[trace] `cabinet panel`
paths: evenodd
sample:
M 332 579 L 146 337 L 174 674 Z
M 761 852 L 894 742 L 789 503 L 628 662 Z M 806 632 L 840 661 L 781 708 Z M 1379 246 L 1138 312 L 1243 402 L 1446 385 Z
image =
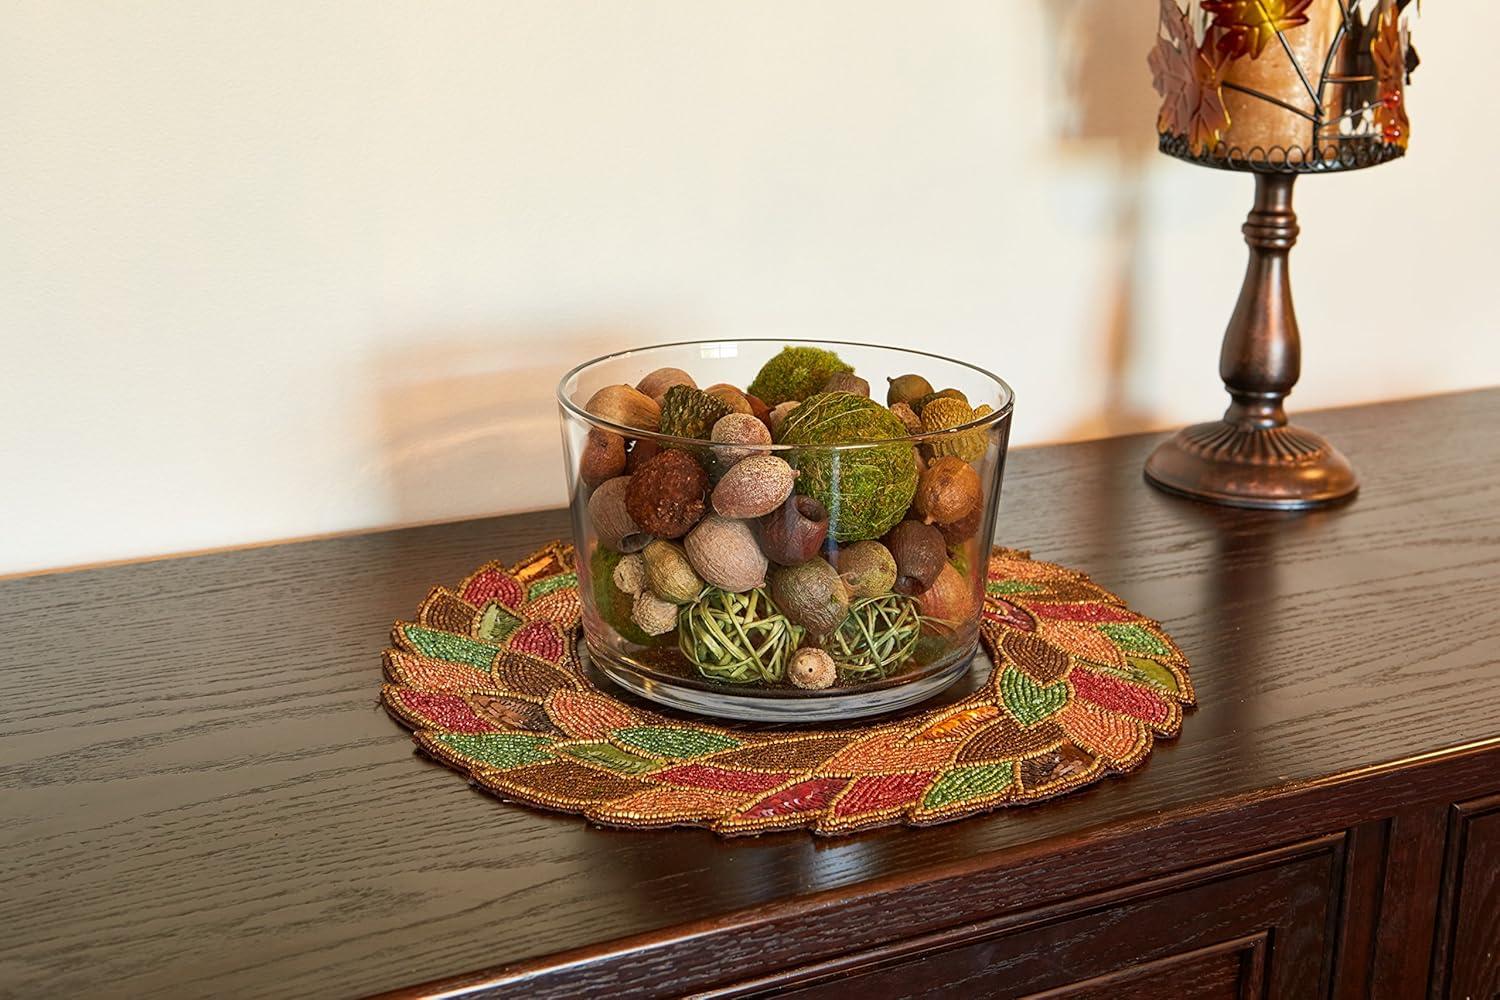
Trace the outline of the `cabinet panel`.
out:
M 1446 996 L 1457 998 L 1490 998 L 1500 994 L 1500 796 L 1455 806 L 1449 842 L 1449 856 L 1444 889 L 1444 932 L 1440 934 L 1436 983 L 1446 982 Z
M 780 985 L 801 984 L 789 994 L 802 997 L 893 997 L 1094 998 L 1171 997 L 1179 998 L 1310 997 L 1327 989 L 1326 944 L 1342 851 L 1342 839 L 1333 836 L 1310 844 L 1123 889 L 1107 897 L 1082 898 L 1065 907 L 963 927 L 841 960 L 835 968 L 789 972 Z

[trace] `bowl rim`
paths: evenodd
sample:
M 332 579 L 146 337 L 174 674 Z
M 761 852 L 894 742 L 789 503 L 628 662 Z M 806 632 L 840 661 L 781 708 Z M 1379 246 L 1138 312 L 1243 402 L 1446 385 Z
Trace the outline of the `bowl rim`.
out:
M 982 417 L 951 428 L 890 438 L 827 444 L 807 445 L 782 443 L 733 445 L 738 449 L 758 452 L 867 449 L 898 443 L 918 443 L 935 441 L 980 429 L 988 430 L 1009 419 L 1015 404 L 1015 392 L 1008 382 L 988 370 L 970 362 L 912 348 L 853 341 L 765 337 L 727 337 L 710 339 L 679 341 L 633 347 L 598 356 L 575 365 L 559 379 L 555 391 L 557 402 L 564 412 L 592 426 L 609 430 L 628 438 L 648 439 L 676 446 L 704 446 L 704 439 L 680 437 L 618 423 L 592 414 L 569 398 L 564 389 L 568 382 L 591 366 L 654 350 L 731 343 L 770 343 L 786 346 L 853 347 L 895 352 L 916 357 L 924 357 L 967 368 L 992 381 L 1001 391 L 1001 405 Z

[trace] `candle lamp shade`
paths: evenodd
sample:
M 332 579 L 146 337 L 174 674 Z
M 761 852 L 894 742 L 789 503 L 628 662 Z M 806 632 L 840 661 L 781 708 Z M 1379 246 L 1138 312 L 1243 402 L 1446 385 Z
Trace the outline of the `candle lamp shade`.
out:
M 1404 92 L 1418 61 L 1407 30 L 1408 0 L 1184 0 L 1161 0 L 1160 29 L 1148 62 L 1163 103 L 1157 121 L 1160 151 L 1193 164 L 1255 174 L 1255 199 L 1242 233 L 1250 249 L 1246 278 L 1223 340 L 1219 373 L 1232 400 L 1222 420 L 1187 427 L 1155 451 L 1147 462 L 1146 479 L 1165 490 L 1211 502 L 1244 507 L 1304 508 L 1346 500 L 1357 492 L 1358 480 L 1346 459 L 1322 437 L 1289 424 L 1282 404 L 1300 376 L 1300 334 L 1293 306 L 1287 258 L 1300 232 L 1292 205 L 1293 184 L 1300 174 L 1326 174 L 1378 165 L 1404 156 L 1411 135 Z

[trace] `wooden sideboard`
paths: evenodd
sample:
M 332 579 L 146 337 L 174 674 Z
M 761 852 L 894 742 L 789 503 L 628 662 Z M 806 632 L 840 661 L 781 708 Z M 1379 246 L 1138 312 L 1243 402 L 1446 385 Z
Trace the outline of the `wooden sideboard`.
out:
M 566 529 L 559 511 L 0 581 L 0 995 L 262 997 L 489 992 L 529 997 L 669 994 L 1126 998 L 1495 997 L 1500 985 L 1500 389 L 1305 415 L 1357 463 L 1365 491 L 1348 507 L 1301 515 L 1223 510 L 1165 497 L 1140 480 L 1151 437 L 1015 451 L 1006 477 L 998 541 L 1080 568 L 1165 624 L 1191 658 L 1200 705 L 1138 773 L 1053 802 L 920 830 L 894 828 L 825 841 L 802 832 L 728 841 L 703 831 L 622 832 L 495 802 L 423 758 L 375 702 L 389 622 L 410 615 L 432 583 L 453 582 L 486 558 L 511 558 Z

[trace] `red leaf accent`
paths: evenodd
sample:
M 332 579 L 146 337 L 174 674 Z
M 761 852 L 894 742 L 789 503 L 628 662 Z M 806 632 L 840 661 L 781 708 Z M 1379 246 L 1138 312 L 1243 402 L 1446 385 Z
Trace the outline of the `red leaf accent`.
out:
M 1036 626 L 1033 618 L 1027 611 L 1008 601 L 995 597 L 988 597 L 985 602 L 982 614 L 983 619 L 1008 627 L 1028 631 L 1034 631 Z
M 848 778 L 813 778 L 798 783 L 766 797 L 747 809 L 742 815 L 749 818 L 767 818 L 793 813 L 816 811 L 825 808 L 848 783 Z
M 494 733 L 502 731 L 475 713 L 464 699 L 455 695 L 406 689 L 399 689 L 394 696 L 400 705 L 413 715 L 435 728 L 448 732 L 472 734 Z
M 509 575 L 495 567 L 487 567 L 474 575 L 466 581 L 462 591 L 462 598 L 469 603 L 481 607 L 490 601 L 494 600 L 513 609 L 520 607 L 524 599 L 524 593 L 519 582 Z
M 562 659 L 565 651 L 565 643 L 556 627 L 549 622 L 537 621 L 522 625 L 511 637 L 509 643 L 510 648 L 556 663 Z
M 1079 697 L 1112 711 L 1126 714 L 1146 722 L 1165 723 L 1171 716 L 1170 708 L 1164 700 L 1152 692 L 1120 679 L 1108 676 L 1083 668 L 1074 669 L 1070 676 L 1074 689 Z
M 1034 616 L 1051 620 L 1094 623 L 1135 621 L 1135 616 L 1121 608 L 1105 604 L 1093 603 L 1056 603 L 1028 602 L 1028 609 Z
M 859 778 L 839 800 L 834 810 L 834 816 L 844 816 L 914 804 L 916 797 L 930 782 L 937 772 L 929 771 L 912 774 L 881 775 Z
M 780 785 L 793 776 L 788 773 L 767 773 L 735 770 L 695 763 L 681 765 L 657 772 L 652 777 L 674 785 L 728 792 L 764 792 Z

